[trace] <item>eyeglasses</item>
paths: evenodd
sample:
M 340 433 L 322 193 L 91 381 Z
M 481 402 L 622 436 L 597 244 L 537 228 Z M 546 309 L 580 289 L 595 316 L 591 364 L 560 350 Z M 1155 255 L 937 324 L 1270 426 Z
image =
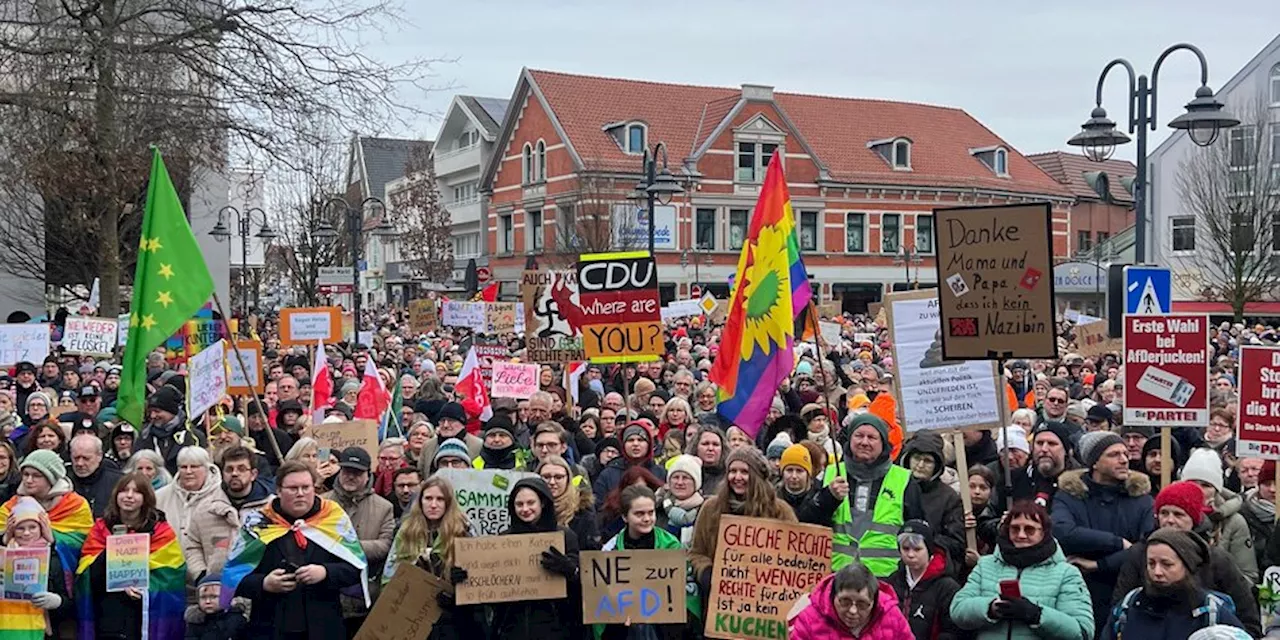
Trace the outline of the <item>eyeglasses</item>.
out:
M 534 447 L 539 450 L 548 450 L 556 447 L 561 443 L 557 442 L 540 442 L 534 443 Z
M 1009 529 L 1010 535 L 1034 536 L 1042 532 L 1042 527 L 1034 525 L 1020 525 L 1010 524 Z
M 279 488 L 282 493 L 291 493 L 301 495 L 313 490 L 314 490 L 314 485 L 305 485 L 303 486 L 283 486 Z
M 563 482 L 567 480 L 568 476 L 564 474 L 542 474 L 542 479 L 547 482 Z
M 1066 399 L 1047 397 L 1046 402 L 1057 404 L 1062 404 L 1066 402 Z

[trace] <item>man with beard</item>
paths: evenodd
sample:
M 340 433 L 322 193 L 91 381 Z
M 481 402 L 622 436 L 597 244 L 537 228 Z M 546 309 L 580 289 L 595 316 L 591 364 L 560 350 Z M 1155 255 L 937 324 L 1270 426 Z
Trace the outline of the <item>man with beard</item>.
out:
M 251 399 L 246 408 L 246 418 L 248 429 L 248 437 L 252 438 L 257 449 L 263 452 L 266 459 L 268 473 L 273 473 L 282 463 L 281 455 L 289 451 L 294 443 L 293 437 L 281 430 L 270 426 L 265 410 L 264 403 L 256 402 Z M 275 441 L 278 451 L 272 446 L 271 439 Z
M 117 398 L 121 377 L 121 368 L 117 365 L 112 365 L 106 372 L 103 382 L 103 388 L 101 402 L 104 407 L 114 406 Z
M 61 368 L 56 357 L 51 354 L 44 359 L 40 372 L 39 379 L 39 386 L 60 389 L 62 376 Z
M 272 494 L 272 489 L 266 481 L 260 478 L 258 456 L 251 450 L 243 446 L 232 446 L 222 451 L 220 468 L 223 480 L 223 489 L 232 505 L 242 516 L 247 512 L 256 510 L 267 504 Z
M 134 450 L 150 449 L 156 451 L 165 462 L 166 469 L 176 476 L 178 467 L 177 458 L 179 450 L 187 446 L 208 447 L 203 430 L 194 430 L 187 427 L 182 394 L 172 386 L 163 385 L 148 398 L 149 414 L 149 423 L 139 436 L 135 444 Z
M 388 555 L 395 531 L 395 523 L 392 504 L 374 492 L 371 473 L 371 456 L 362 447 L 349 447 L 341 451 L 338 457 L 340 470 L 333 490 L 321 497 L 336 502 L 350 518 L 361 547 L 368 562 L 370 580 L 376 580 Z M 361 600 L 343 595 L 341 599 L 344 619 L 348 632 L 348 637 L 353 637 L 368 615 L 368 610 Z M 370 592 L 376 591 L 371 583 Z
M 1050 381 L 1050 386 L 1045 399 L 1040 422 L 1066 422 L 1069 397 L 1067 386 L 1064 380 L 1055 378 Z
M 1060 423 L 1039 424 L 1032 432 L 1031 443 L 1031 458 L 1025 470 L 1013 473 L 1013 500 L 1032 500 L 1048 509 L 1052 508 L 1059 478 L 1063 472 L 1075 466 L 1072 447 L 1067 428 Z M 997 493 L 991 501 L 1003 510 L 1007 501 L 1002 482 L 997 487 Z
M 457 438 L 466 444 L 471 460 L 479 456 L 484 443 L 482 439 L 465 431 L 465 425 L 467 418 L 465 410 L 461 404 L 454 402 L 443 404 L 438 414 L 436 434 L 423 444 L 419 456 L 419 467 L 425 476 L 431 475 L 431 470 L 430 466 L 441 443 L 452 438 Z M 510 420 L 504 416 L 505 421 L 510 425 Z
M 413 500 L 422 484 L 421 470 L 413 466 L 398 468 L 393 477 L 393 514 L 397 527 L 404 514 L 411 509 Z

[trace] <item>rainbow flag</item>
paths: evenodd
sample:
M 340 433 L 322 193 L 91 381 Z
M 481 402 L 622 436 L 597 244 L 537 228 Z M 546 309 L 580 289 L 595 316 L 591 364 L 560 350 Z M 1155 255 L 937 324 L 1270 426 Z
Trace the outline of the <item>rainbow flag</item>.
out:
M 142 637 L 147 640 L 181 640 L 185 634 L 185 564 L 176 534 L 167 522 L 159 520 L 151 531 L 148 588 L 143 607 L 143 619 L 146 626 Z M 103 519 L 97 519 L 85 542 L 77 570 L 76 603 L 78 622 L 78 639 L 91 640 L 96 639 L 94 601 L 90 583 L 90 567 L 106 550 L 107 538 L 112 532 Z
M 94 523 L 90 507 L 87 501 L 78 494 L 70 492 L 70 487 L 68 482 L 68 492 L 47 512 L 54 538 L 54 549 L 63 568 L 66 593 L 73 593 L 75 571 L 81 559 L 82 549 Z M 15 496 L 0 506 L 0 522 L 7 522 L 13 508 L 21 496 Z
M 718 413 L 754 438 L 763 423 L 779 383 L 793 370 L 794 362 L 795 320 L 807 307 L 812 295 L 800 252 L 794 216 L 780 158 L 775 151 L 763 183 L 738 264 L 719 356 L 714 363 L 709 377 L 717 384 L 719 397 Z

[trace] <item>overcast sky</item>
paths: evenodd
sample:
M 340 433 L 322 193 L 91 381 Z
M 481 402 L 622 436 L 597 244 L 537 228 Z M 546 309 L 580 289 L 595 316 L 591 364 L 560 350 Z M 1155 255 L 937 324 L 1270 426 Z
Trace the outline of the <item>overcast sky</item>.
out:
M 1159 53 L 1170 44 L 1187 40 L 1203 49 L 1210 63 L 1210 84 L 1216 91 L 1277 34 L 1277 0 L 1151 0 L 1044 2 L 985 0 L 914 0 L 910 2 L 824 1 L 695 0 L 677 3 L 558 0 L 481 0 L 474 2 L 406 0 L 406 22 L 371 47 L 371 54 L 391 60 L 411 55 L 457 59 L 437 67 L 436 83 L 452 83 L 455 89 L 420 96 L 420 104 L 438 115 L 446 110 L 453 93 L 509 98 L 521 67 L 596 75 L 735 87 L 745 82 L 772 85 L 781 91 L 923 102 L 964 108 L 1025 154 L 1061 148 L 1090 113 L 1098 73 L 1111 58 L 1126 57 L 1142 73 L 1149 73 Z M 1198 85 L 1198 66 L 1190 53 L 1177 53 L 1161 70 L 1159 116 L 1163 123 L 1178 115 Z M 1103 100 L 1113 119 L 1122 122 L 1126 114 L 1124 71 L 1115 69 L 1109 77 Z M 433 138 L 440 123 L 437 117 L 389 134 Z M 1117 157 L 1134 158 L 1133 144 L 1117 151 Z M 1152 140 L 1152 148 L 1168 134 L 1163 124 Z

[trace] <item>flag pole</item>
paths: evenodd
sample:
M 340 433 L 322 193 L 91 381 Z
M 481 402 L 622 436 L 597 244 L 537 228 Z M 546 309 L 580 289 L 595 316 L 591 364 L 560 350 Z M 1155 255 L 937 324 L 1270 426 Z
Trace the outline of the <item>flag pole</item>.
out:
M 834 420 L 831 416 L 832 411 L 830 406 L 828 381 L 825 372 L 825 364 L 827 360 L 824 347 L 816 306 L 811 298 L 806 309 L 806 315 L 811 315 L 814 325 L 815 339 L 818 346 L 818 364 L 819 374 L 823 382 L 824 391 L 822 396 L 828 418 L 831 423 L 829 436 L 836 441 L 834 459 L 835 465 L 842 462 L 840 452 L 842 448 L 836 437 L 838 430 L 842 425 L 839 424 L 839 415 L 837 411 Z
M 232 336 L 229 322 L 219 297 L 215 288 L 212 297 L 216 308 L 228 336 Z M 270 445 L 281 465 L 284 461 L 284 456 L 281 452 L 278 444 L 271 430 L 271 426 L 268 421 L 267 434 Z M 242 372 L 247 374 L 248 370 L 237 344 L 233 338 L 231 347 Z M 269 417 L 256 391 L 249 394 L 252 400 L 258 407 L 264 418 Z M 248 427 L 246 422 L 246 433 Z

